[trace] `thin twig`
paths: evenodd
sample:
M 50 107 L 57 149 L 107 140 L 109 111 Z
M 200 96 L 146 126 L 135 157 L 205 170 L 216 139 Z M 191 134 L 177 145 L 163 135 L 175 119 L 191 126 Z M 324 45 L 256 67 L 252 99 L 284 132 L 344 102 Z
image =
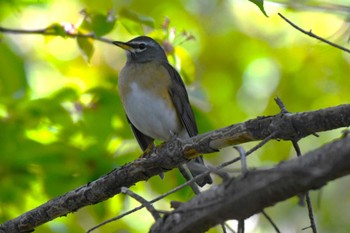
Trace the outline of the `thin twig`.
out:
M 277 97 L 274 98 L 274 99 L 276 103 L 279 107 L 281 111 L 281 114 L 284 115 L 290 114 L 290 113 L 285 106 L 282 100 L 277 96 Z M 311 133 L 315 136 L 318 137 L 320 136 L 316 133 Z
M 162 199 L 171 194 L 176 192 L 200 179 L 209 174 L 213 171 L 210 168 L 209 170 L 202 173 L 202 174 L 198 175 L 190 180 L 165 193 L 150 201 L 148 202 L 151 204 L 156 202 Z M 142 205 L 115 217 L 107 220 L 95 226 L 87 231 L 87 233 L 89 233 L 98 228 L 104 225 L 122 218 L 143 208 L 145 207 Z M 261 147 L 265 144 L 272 138 L 274 137 L 276 133 L 273 133 L 255 146 L 246 153 L 246 157 L 247 156 L 255 151 Z M 240 160 L 240 157 L 238 157 L 222 164 L 213 169 L 214 170 L 219 170 Z
M 56 32 L 48 30 L 51 28 L 39 29 L 30 30 L 22 29 L 13 29 L 5 28 L 0 26 L 0 32 L 14 34 L 32 34 L 43 35 L 56 36 L 60 36 L 61 35 Z M 95 34 L 91 33 L 87 34 L 75 33 L 71 33 L 67 31 L 66 30 L 64 36 L 66 36 L 70 38 L 82 37 L 83 38 L 90 38 L 99 41 L 107 43 L 112 44 L 113 40 L 101 37 L 96 37 Z
M 230 230 L 231 233 L 235 233 L 237 232 L 233 229 L 232 228 L 229 224 L 225 223 L 225 229 L 227 233 L 227 229 Z
M 276 102 L 280 109 L 282 114 L 286 114 L 290 112 L 286 109 L 286 108 L 284 104 L 281 99 L 277 96 L 277 97 L 274 98 L 275 102 Z
M 292 144 L 296 152 L 297 157 L 300 157 L 301 155 L 301 150 L 299 146 L 297 141 L 296 140 L 292 140 Z
M 221 228 L 223 233 L 227 233 L 226 226 L 223 222 L 221 225 L 220 223 Z
M 350 53 L 350 50 L 344 47 L 327 40 L 319 36 L 318 36 L 311 31 L 307 31 L 301 28 L 289 20 L 280 13 L 277 14 L 289 24 L 296 29 L 305 34 L 311 37 L 321 41 L 339 49 L 345 51 L 345 52 Z
M 270 140 L 278 133 L 276 132 L 275 132 L 271 134 L 255 146 L 249 150 L 246 154 L 246 158 L 247 157 L 255 151 L 260 148 L 264 145 Z M 221 164 L 217 167 L 215 169 L 219 170 L 240 160 L 242 158 L 238 157 L 234 159 Z
M 315 221 L 313 211 L 313 209 L 309 193 L 308 191 L 306 194 L 306 200 L 308 211 L 308 213 L 310 221 L 310 225 L 312 229 L 313 233 L 317 233 L 317 230 Z
M 326 1 L 322 1 L 322 4 L 316 1 L 296 1 L 276 0 L 268 0 L 268 2 L 271 2 L 276 3 L 285 7 L 286 8 L 291 9 L 295 11 L 301 11 L 307 9 L 308 11 L 313 10 L 311 11 L 331 12 L 335 15 L 338 13 L 343 13 L 348 14 L 350 11 L 350 7 L 344 4 L 336 4 L 336 2 Z
M 315 223 L 313 211 L 312 205 L 310 197 L 309 192 L 305 192 L 305 196 L 307 205 L 308 212 L 310 223 L 310 227 L 312 228 L 312 232 L 315 233 L 317 233 L 316 223 Z M 297 157 L 300 157 L 301 155 L 301 151 L 299 146 L 296 140 L 292 140 L 292 143 L 297 155 Z
M 275 229 L 276 233 L 280 233 L 280 231 L 277 226 L 266 212 L 263 210 L 262 213 L 263 215 L 273 227 Z
M 241 172 L 243 176 L 245 176 L 248 170 L 247 167 L 246 154 L 244 148 L 240 146 L 234 146 L 234 150 L 235 149 L 239 152 L 241 163 Z
M 238 223 L 238 228 L 237 233 L 244 233 L 245 231 L 245 227 L 244 220 L 239 220 Z
M 183 188 L 188 186 L 198 180 L 202 178 L 210 173 L 210 171 L 207 171 L 203 173 L 182 184 L 171 190 L 149 201 L 150 204 L 152 204 L 164 198 L 169 195 L 174 193 L 182 189 Z M 107 220 L 95 226 L 87 231 L 87 233 L 89 233 L 98 228 L 104 225 L 109 223 L 120 219 L 139 210 L 140 210 L 146 206 L 141 205 L 133 209 L 115 217 Z
M 228 172 L 223 170 L 219 170 L 212 166 L 208 165 L 207 164 L 207 168 L 209 168 L 211 174 L 214 174 L 218 176 L 224 181 L 228 180 L 230 177 L 229 173 Z M 230 173 L 241 173 L 241 170 L 239 169 L 235 170 L 230 170 Z
M 141 196 L 133 192 L 126 187 L 122 187 L 121 190 L 121 192 L 127 195 L 128 195 L 133 198 L 139 202 L 144 206 L 146 207 L 146 208 L 151 214 L 156 221 L 161 217 L 157 210 L 152 206 L 153 205 Z
M 192 177 L 186 169 L 184 165 L 180 165 L 178 168 L 180 172 L 185 179 L 189 181 L 190 179 L 191 181 L 193 177 Z M 192 182 L 194 183 L 190 183 L 189 185 L 193 191 L 195 195 L 198 195 L 200 192 L 199 188 L 196 184 L 196 183 Z

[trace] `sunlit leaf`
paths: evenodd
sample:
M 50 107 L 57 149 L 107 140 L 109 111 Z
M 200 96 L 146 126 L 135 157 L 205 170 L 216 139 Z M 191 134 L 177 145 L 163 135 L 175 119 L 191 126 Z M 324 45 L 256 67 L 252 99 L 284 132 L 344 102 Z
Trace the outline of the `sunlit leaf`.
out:
M 268 17 L 268 16 L 264 8 L 264 0 L 248 0 L 250 1 L 257 5 L 263 14 L 267 17 Z
M 193 82 L 193 81 L 195 78 L 195 65 L 189 53 L 183 48 L 179 46 L 175 48 L 175 55 L 179 58 L 176 60 L 179 60 L 179 64 L 176 64 L 178 69 L 180 69 L 182 77 L 187 82 Z
M 138 14 L 126 8 L 122 8 L 119 12 L 119 21 L 126 29 L 130 34 L 137 35 L 143 35 L 144 31 L 143 26 L 145 25 L 154 28 L 154 20 L 150 17 Z
M 115 18 L 107 15 L 97 14 L 92 16 L 92 29 L 96 36 L 101 36 L 106 34 L 110 32 L 113 28 L 115 24 Z
M 56 124 L 66 126 L 72 125 L 72 120 L 68 112 L 61 106 L 61 102 L 57 102 L 52 99 L 46 98 L 38 99 L 28 101 L 23 103 L 14 110 L 12 110 L 17 112 L 11 114 L 16 114 L 16 118 L 20 119 L 27 128 L 35 128 L 39 126 L 44 120 L 49 120 L 52 124 Z
M 124 27 L 131 35 L 143 35 L 144 33 L 144 31 L 141 24 L 135 22 L 128 19 L 120 19 L 119 21 Z
M 77 37 L 77 42 L 80 49 L 85 60 L 89 62 L 92 56 L 94 51 L 93 40 L 89 38 L 81 37 Z
M 90 13 L 84 12 L 85 15 L 83 20 L 80 26 L 81 29 L 83 29 L 88 32 L 92 32 L 97 36 L 99 37 L 104 35 L 108 33 L 112 30 L 113 30 L 116 20 L 113 14 L 111 13 L 104 15 L 106 14 L 96 13 Z

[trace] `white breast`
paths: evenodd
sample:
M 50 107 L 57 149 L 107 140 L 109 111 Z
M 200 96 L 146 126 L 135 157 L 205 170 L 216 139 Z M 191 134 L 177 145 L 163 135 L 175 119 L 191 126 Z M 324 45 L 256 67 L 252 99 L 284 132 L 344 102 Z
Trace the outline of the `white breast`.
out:
M 128 94 L 124 100 L 124 104 L 125 110 L 129 118 L 133 125 L 143 133 L 153 138 L 158 139 L 165 141 L 170 139 L 170 138 L 174 133 L 178 135 L 182 129 L 181 125 L 178 120 L 176 112 L 172 109 L 167 106 L 166 105 L 164 100 L 157 97 L 150 92 L 146 90 L 141 89 L 136 82 L 132 82 L 130 85 L 131 90 Z

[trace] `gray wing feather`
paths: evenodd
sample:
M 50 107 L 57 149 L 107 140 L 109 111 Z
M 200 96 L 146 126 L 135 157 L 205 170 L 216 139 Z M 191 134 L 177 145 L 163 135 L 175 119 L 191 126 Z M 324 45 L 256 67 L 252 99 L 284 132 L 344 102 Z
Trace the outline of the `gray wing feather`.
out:
M 172 84 L 170 89 L 169 90 L 173 103 L 177 111 L 179 117 L 190 137 L 196 136 L 198 133 L 198 129 L 195 120 L 194 114 L 190 105 L 188 95 L 184 84 L 179 74 L 170 64 L 166 63 L 164 65 L 167 70 L 172 78 Z
M 193 111 L 191 107 L 186 89 L 184 84 L 178 72 L 168 63 L 163 63 L 164 67 L 168 70 L 169 74 L 172 78 L 172 84 L 169 90 L 169 92 L 178 115 L 181 121 L 190 137 L 196 136 L 198 134 L 198 130 Z M 202 173 L 204 169 L 198 169 L 198 166 L 195 166 L 195 162 L 203 165 L 203 168 L 205 168 L 204 162 L 202 156 L 198 156 L 187 164 L 189 169 L 193 176 L 196 176 Z M 204 186 L 206 183 L 211 184 L 213 179 L 208 175 L 196 181 L 197 185 Z

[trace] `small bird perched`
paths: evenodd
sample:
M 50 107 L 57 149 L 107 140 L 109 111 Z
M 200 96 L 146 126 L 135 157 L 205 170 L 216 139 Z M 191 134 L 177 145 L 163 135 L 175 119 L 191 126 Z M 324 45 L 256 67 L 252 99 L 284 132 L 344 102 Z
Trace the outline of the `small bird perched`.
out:
M 187 138 L 197 135 L 198 131 L 193 112 L 189 102 L 188 95 L 183 82 L 178 72 L 169 64 L 165 53 L 161 46 L 152 38 L 145 36 L 139 36 L 127 42 L 114 41 L 114 44 L 126 50 L 127 56 L 127 61 L 119 75 L 118 88 L 125 111 L 133 132 L 142 150 L 146 150 L 149 145 L 156 139 L 165 141 L 170 140 L 173 135 L 183 138 Z M 193 176 L 200 174 L 198 163 L 203 167 L 204 165 L 203 158 L 200 156 L 186 164 Z M 209 175 L 197 181 L 197 184 L 201 186 L 213 183 Z

